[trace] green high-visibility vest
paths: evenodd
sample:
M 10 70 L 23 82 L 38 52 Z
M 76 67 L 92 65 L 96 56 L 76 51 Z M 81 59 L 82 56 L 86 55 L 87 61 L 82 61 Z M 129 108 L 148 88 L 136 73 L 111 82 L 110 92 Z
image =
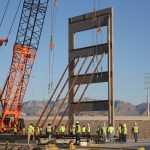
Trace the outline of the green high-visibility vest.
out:
M 113 133 L 114 131 L 114 127 L 110 126 L 108 129 L 108 133 Z
M 127 135 L 127 128 L 125 127 L 123 127 L 121 131 L 121 133 L 125 135 L 126 133 Z
M 32 133 L 33 129 L 32 125 L 29 125 L 27 129 L 28 133 L 28 134 Z
M 81 133 L 81 127 L 78 123 L 77 128 L 76 134 L 77 133 Z
M 52 126 L 50 126 L 48 125 L 46 129 L 47 132 L 52 132 Z
M 63 133 L 65 132 L 65 126 L 61 126 L 60 128 L 60 132 Z
M 137 125 L 136 124 L 133 128 L 133 132 L 136 133 L 140 132 L 139 131 L 139 129 Z

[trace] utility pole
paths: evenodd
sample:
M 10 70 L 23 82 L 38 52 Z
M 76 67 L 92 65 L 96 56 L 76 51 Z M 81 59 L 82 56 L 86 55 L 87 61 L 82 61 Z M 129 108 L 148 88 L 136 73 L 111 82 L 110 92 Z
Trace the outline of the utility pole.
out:
M 150 115 L 150 111 L 149 107 L 150 109 L 149 104 L 149 96 L 150 82 L 150 73 L 145 73 L 145 78 L 144 76 L 145 82 L 146 95 L 147 101 L 147 114 L 148 118 Z

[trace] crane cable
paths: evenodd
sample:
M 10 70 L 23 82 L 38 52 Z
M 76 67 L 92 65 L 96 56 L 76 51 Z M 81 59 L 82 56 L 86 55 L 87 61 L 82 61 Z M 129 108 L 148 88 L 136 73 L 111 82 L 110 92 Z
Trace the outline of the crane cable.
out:
M 15 20 L 19 10 L 22 0 L 20 0 L 20 1 L 17 8 L 16 12 L 11 25 L 10 29 L 8 33 L 7 38 L 8 39 L 10 34 L 12 30 L 12 28 L 14 24 Z
M 6 7 L 1 20 L 0 23 L 0 28 L 2 24 L 6 13 L 8 7 L 10 2 L 10 0 L 8 0 L 7 3 Z
M 51 7 L 51 36 L 49 50 L 49 70 L 48 81 L 49 79 L 48 88 L 48 93 L 50 93 L 50 89 L 54 90 L 53 89 L 53 74 L 54 58 L 54 34 L 55 32 L 56 18 L 58 4 L 58 0 L 54 0 L 54 3 Z M 49 77 L 52 76 L 51 78 Z

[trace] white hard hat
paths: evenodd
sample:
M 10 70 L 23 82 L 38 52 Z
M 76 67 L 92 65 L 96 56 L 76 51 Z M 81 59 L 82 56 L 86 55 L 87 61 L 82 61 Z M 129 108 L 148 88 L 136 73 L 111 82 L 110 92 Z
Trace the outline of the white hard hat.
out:
M 134 124 L 135 125 L 137 125 L 136 121 Z
M 74 123 L 72 126 L 73 127 L 75 127 Z
M 102 125 L 105 126 L 105 123 Z
M 76 121 L 76 123 L 79 123 L 79 121 Z
M 88 124 L 87 124 L 88 126 L 90 125 Z

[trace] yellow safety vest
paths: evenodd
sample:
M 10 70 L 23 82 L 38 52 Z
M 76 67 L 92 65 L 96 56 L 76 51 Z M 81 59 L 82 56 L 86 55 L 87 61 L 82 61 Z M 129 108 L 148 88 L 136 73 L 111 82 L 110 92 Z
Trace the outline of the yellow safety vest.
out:
M 122 129 L 122 134 L 126 135 L 127 133 L 127 129 L 128 128 L 124 127 Z
M 108 129 L 108 133 L 113 133 L 114 131 L 114 127 L 110 126 Z
M 90 126 L 87 126 L 87 132 L 90 133 Z
M 17 130 L 17 127 L 14 127 L 14 131 L 16 134 Z
M 46 129 L 46 131 L 51 133 L 52 131 L 52 126 L 50 126 L 48 125 Z
M 61 126 L 60 128 L 60 132 L 63 133 L 65 132 L 65 126 Z
M 134 126 L 133 128 L 133 132 L 136 133 L 140 132 L 139 131 L 139 130 L 138 126 Z
M 32 125 L 29 125 L 27 130 L 29 135 L 31 133 L 33 132 L 33 128 Z
M 71 133 L 74 133 L 75 132 L 75 128 L 73 127 L 71 127 L 70 130 Z
M 76 134 L 77 133 L 81 133 L 81 127 L 78 123 L 77 128 Z

